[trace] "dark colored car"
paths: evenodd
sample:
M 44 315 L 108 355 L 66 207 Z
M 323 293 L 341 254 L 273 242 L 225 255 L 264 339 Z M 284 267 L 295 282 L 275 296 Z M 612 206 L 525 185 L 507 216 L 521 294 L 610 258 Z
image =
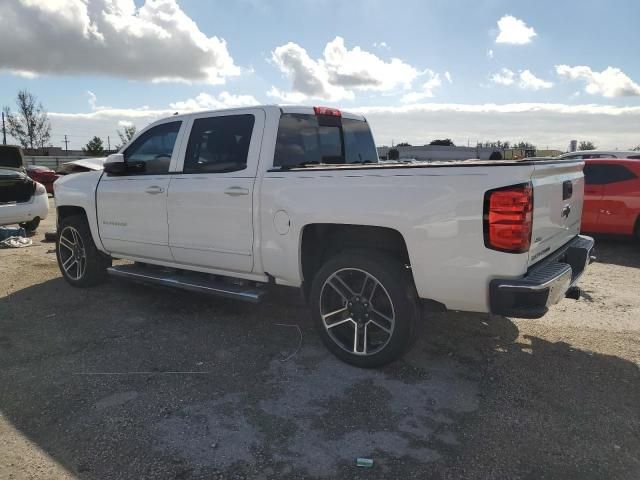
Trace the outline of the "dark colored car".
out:
M 635 235 L 640 241 L 640 160 L 623 158 L 594 158 L 585 160 L 584 174 L 585 179 L 584 203 L 581 230 L 585 232 L 625 235 Z
M 47 167 L 43 166 L 31 165 L 27 165 L 26 168 L 27 174 L 29 177 L 45 186 L 47 193 L 53 194 L 53 183 L 60 177 L 55 171 Z

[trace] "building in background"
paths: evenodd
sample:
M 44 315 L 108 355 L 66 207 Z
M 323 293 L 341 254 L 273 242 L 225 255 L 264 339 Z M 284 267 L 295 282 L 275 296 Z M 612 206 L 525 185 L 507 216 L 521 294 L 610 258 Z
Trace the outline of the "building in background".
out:
M 388 159 L 388 152 L 393 148 L 398 151 L 400 160 L 437 161 L 452 161 L 472 159 L 476 159 L 488 160 L 494 152 L 499 152 L 502 158 L 508 160 L 538 156 L 548 157 L 560 155 L 562 152 L 558 150 L 536 150 L 514 149 L 503 149 L 491 147 L 474 147 L 429 145 L 423 146 L 401 146 L 393 147 L 383 146 L 377 148 L 379 158 L 383 160 Z

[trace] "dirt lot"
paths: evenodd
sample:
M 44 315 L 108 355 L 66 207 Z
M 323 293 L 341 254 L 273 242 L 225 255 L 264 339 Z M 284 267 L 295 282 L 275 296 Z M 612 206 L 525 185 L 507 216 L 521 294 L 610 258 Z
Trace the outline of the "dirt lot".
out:
M 33 237 L 35 246 L 20 250 L 0 250 L 0 479 L 292 478 L 513 479 L 640 479 L 640 247 L 630 242 L 598 239 L 599 260 L 582 280 L 586 295 L 579 301 L 565 300 L 541 320 L 513 320 L 503 317 L 455 313 L 429 315 L 413 350 L 405 359 L 379 371 L 361 371 L 336 361 L 320 344 L 296 292 L 275 291 L 266 304 L 257 306 L 113 281 L 91 290 L 72 289 L 59 276 L 52 244 L 42 242 L 44 233 L 55 221 L 50 217 Z M 355 468 L 355 456 L 374 458 L 372 469 Z

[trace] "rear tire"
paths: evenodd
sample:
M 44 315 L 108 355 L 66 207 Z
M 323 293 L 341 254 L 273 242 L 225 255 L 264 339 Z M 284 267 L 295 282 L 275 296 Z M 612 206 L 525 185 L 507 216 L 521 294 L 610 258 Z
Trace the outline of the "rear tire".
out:
M 326 347 L 336 356 L 347 363 L 361 368 L 373 368 L 385 365 L 397 359 L 406 351 L 412 340 L 418 316 L 417 296 L 409 270 L 396 260 L 379 252 L 351 253 L 344 252 L 332 257 L 320 268 L 312 282 L 310 301 L 314 323 Z
M 102 283 L 107 277 L 107 268 L 112 264 L 112 259 L 98 250 L 94 242 L 86 217 L 79 215 L 75 215 L 63 219 L 60 225 L 56 242 L 56 256 L 61 273 L 65 280 L 74 287 L 89 287 Z
M 36 230 L 38 227 L 40 223 L 40 217 L 36 217 L 31 220 L 27 222 L 20 223 L 19 226 L 23 228 L 28 232 L 32 232 Z

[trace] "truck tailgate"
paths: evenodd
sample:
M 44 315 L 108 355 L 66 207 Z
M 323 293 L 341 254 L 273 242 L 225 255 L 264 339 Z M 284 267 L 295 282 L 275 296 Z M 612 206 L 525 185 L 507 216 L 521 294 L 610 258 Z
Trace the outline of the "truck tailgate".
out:
M 532 265 L 543 259 L 576 236 L 580 231 L 584 192 L 583 161 L 558 161 L 535 163 L 531 179 L 533 186 L 534 203 L 531 245 L 528 264 Z

